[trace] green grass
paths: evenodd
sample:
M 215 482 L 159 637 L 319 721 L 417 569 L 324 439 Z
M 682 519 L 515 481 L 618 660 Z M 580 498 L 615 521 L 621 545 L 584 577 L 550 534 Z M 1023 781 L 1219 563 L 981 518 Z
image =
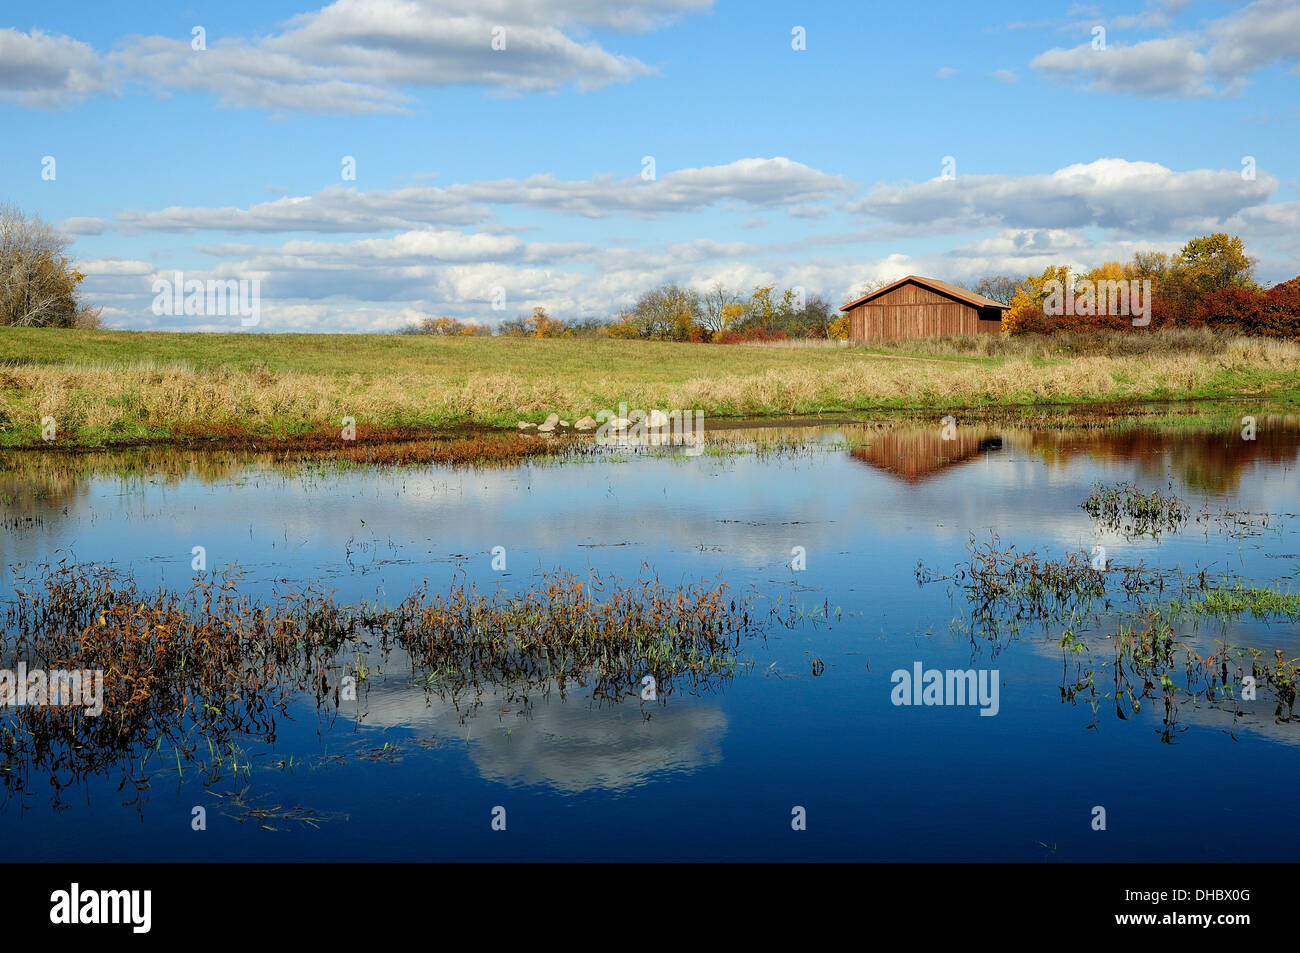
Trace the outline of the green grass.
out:
M 1093 355 L 1072 353 L 1047 341 L 905 342 L 890 348 L 727 346 L 593 339 L 443 338 L 382 335 L 292 335 L 111 332 L 2 328 L 0 332 L 0 447 L 39 444 L 42 417 L 54 417 L 61 445 L 88 446 L 241 435 L 279 436 L 337 429 L 344 415 L 369 428 L 512 427 L 519 419 L 539 420 L 552 410 L 570 421 L 627 403 L 629 409 L 702 409 L 708 419 L 856 413 L 905 409 L 944 414 L 961 410 L 1211 398 L 1300 399 L 1300 346 L 1290 342 L 1226 339 L 1153 339 L 1135 354 L 1104 338 Z
M 1225 620 L 1232 620 L 1246 614 L 1263 621 L 1284 620 L 1300 621 L 1300 594 L 1253 586 L 1246 587 L 1238 583 L 1228 588 L 1209 589 L 1205 594 L 1203 600 L 1190 603 L 1189 608 L 1198 615 L 1204 615 Z

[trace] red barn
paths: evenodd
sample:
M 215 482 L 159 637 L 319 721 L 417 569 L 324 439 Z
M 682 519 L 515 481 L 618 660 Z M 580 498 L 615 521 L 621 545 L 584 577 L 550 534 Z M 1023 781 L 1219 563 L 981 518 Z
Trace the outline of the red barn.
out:
M 907 276 L 841 307 L 849 316 L 849 338 L 858 341 L 875 341 L 969 334 L 1000 333 L 1003 314 L 1009 306 L 963 288 L 935 279 L 916 276 Z

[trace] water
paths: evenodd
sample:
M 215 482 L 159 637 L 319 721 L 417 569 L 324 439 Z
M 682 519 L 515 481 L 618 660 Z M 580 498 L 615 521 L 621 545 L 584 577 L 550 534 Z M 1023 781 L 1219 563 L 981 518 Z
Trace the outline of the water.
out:
M 162 745 L 132 783 L 108 768 L 58 795 L 31 765 L 10 764 L 0 841 L 9 859 L 561 859 L 1288 860 L 1300 844 L 1287 793 L 1300 779 L 1300 723 L 1280 720 L 1266 691 L 1237 717 L 1204 700 L 1183 703 L 1169 732 L 1158 696 L 1121 721 L 1111 703 L 1063 702 L 1062 626 L 1029 624 L 995 644 L 972 632 L 961 587 L 917 580 L 917 565 L 944 576 L 966 560 L 970 535 L 1056 555 L 1103 546 L 1111 564 L 1201 572 L 1294 592 L 1300 585 L 1299 421 L 1274 417 L 1248 442 L 1234 428 L 1041 431 L 1003 427 L 963 428 L 954 442 L 925 427 L 819 426 L 780 434 L 799 448 L 691 457 L 660 452 L 496 469 L 292 469 L 255 456 L 156 452 L 118 457 L 21 457 L 0 475 L 2 598 L 12 598 L 12 577 L 59 558 L 116 567 L 145 587 L 189 587 L 194 546 L 204 546 L 209 570 L 240 566 L 243 591 L 260 596 L 318 581 L 344 601 L 403 598 L 424 579 L 435 592 L 459 577 L 486 589 L 527 589 L 544 570 L 655 575 L 666 584 L 721 580 L 764 612 L 775 603 L 789 620 L 742 644 L 743 667 L 698 693 L 600 704 L 574 685 L 565 695 L 492 689 L 479 699 L 444 699 L 421 688 L 400 653 L 377 665 L 355 702 L 321 708 L 303 696 L 277 721 L 274 742 L 244 738 L 236 763 L 206 773 Z M 1133 538 L 1100 526 L 1079 507 L 1095 483 L 1122 481 L 1175 492 L 1194 514 L 1182 531 Z M 998 714 L 983 718 L 975 706 L 894 706 L 890 674 L 918 663 L 934 669 L 997 669 Z M 1300 657 L 1296 624 L 1250 618 L 1177 623 L 1178 637 L 1208 655 L 1218 639 Z M 1094 662 L 1107 662 L 1122 600 L 1084 628 Z M 190 829 L 195 806 L 207 809 L 207 830 Z M 507 572 L 492 570 L 495 546 L 505 547 Z M 1092 830 L 1094 807 L 1105 807 L 1106 831 Z M 493 809 L 505 808 L 506 831 L 492 830 Z M 794 808 L 805 809 L 807 830 L 792 830 Z M 791 569 L 800 546 L 807 569 Z

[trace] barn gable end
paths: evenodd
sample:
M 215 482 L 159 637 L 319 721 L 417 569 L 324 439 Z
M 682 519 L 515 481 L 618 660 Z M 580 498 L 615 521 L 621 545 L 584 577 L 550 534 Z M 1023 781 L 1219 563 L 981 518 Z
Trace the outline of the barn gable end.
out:
M 935 279 L 909 276 L 843 306 L 840 311 L 848 312 L 850 339 L 866 341 L 968 334 L 995 333 L 1001 332 L 1001 317 L 1007 306 L 970 291 Z

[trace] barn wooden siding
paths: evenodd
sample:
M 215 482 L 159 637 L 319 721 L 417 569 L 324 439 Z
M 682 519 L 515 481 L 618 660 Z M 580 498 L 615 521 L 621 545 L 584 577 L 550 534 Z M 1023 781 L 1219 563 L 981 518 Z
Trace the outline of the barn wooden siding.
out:
M 909 281 L 848 310 L 850 338 L 854 340 L 873 341 L 968 334 L 995 334 L 1001 331 L 1000 311 L 996 308 L 982 307 L 959 301 Z
M 982 457 L 987 451 L 1001 449 L 1002 443 L 999 431 L 959 427 L 951 440 L 944 440 L 941 429 L 934 427 L 916 430 L 901 429 L 873 435 L 871 444 L 850 451 L 853 458 L 885 471 L 910 483 L 915 483 L 951 467 Z

